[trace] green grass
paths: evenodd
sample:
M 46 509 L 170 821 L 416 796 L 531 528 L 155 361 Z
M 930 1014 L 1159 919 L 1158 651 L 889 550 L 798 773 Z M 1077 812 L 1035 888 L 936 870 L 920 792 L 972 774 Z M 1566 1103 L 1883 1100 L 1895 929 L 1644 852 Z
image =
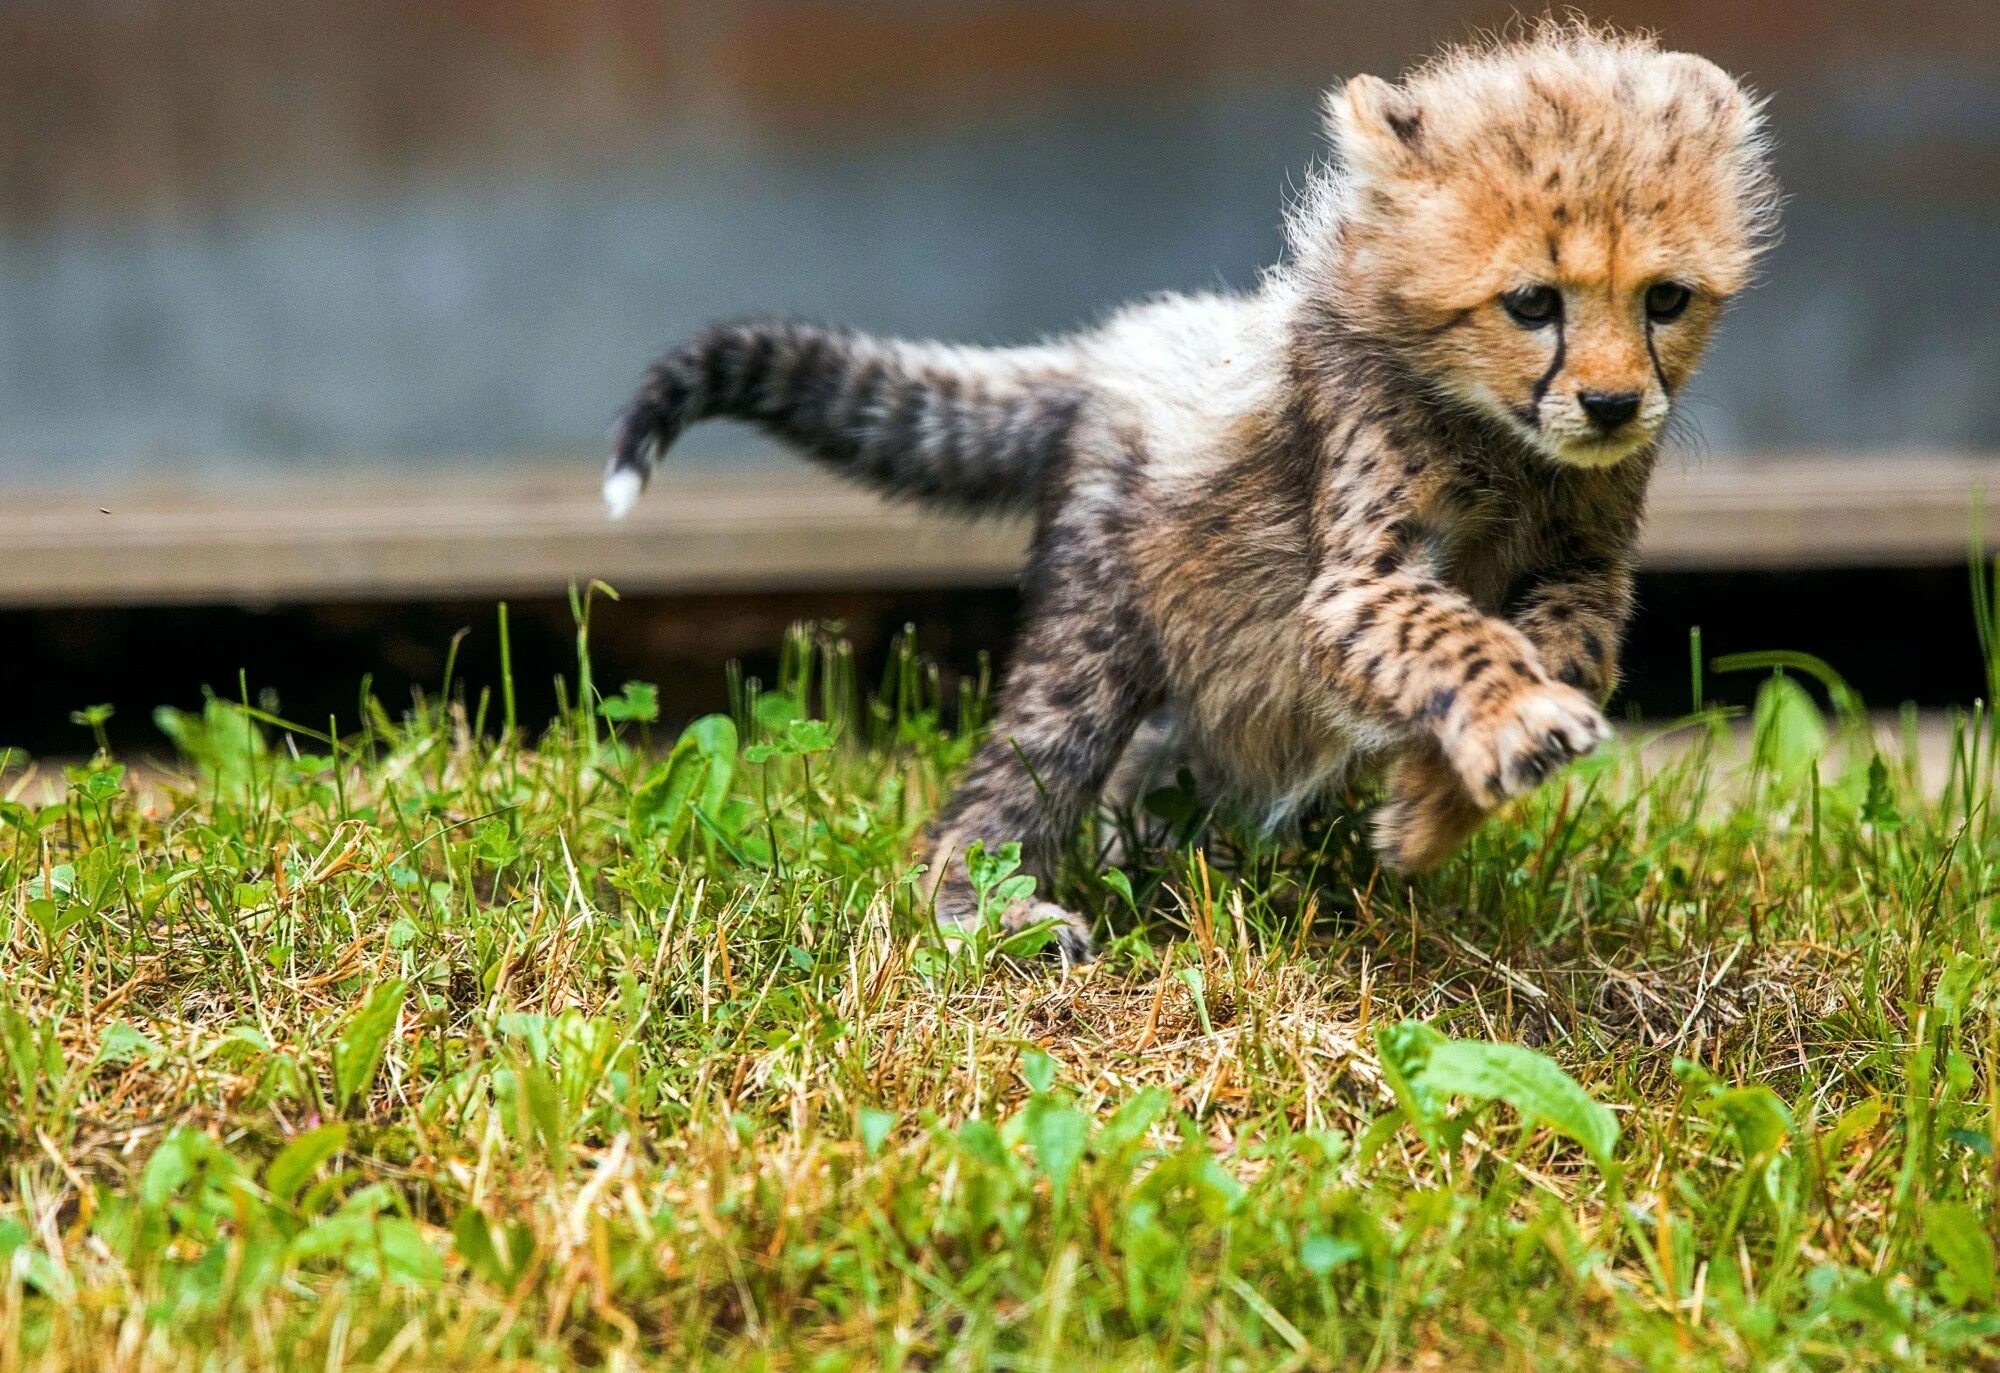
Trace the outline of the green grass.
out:
M 667 732 L 648 688 L 594 689 L 582 633 L 575 703 L 539 740 L 500 735 L 513 684 L 463 688 L 329 732 L 282 724 L 271 702 L 162 715 L 186 777 L 131 774 L 103 755 L 54 779 L 16 759 L 0 781 L 0 1368 L 640 1366 L 925 1368 L 1952 1365 L 2000 1358 L 1993 1236 L 1999 1055 L 1993 728 L 1972 713 L 1942 795 L 1922 796 L 1908 758 L 1877 755 L 1851 714 L 1824 720 L 1794 658 L 1761 691 L 1751 750 L 1735 758 L 1718 714 L 1683 721 L 1668 762 L 1628 746 L 1587 762 L 1486 829 L 1458 861 L 1410 889 L 1374 872 L 1344 811 L 1283 846 L 1230 835 L 1133 863 L 1124 879 L 1070 878 L 1059 895 L 1099 916 L 1104 960 L 1068 975 L 988 947 L 946 948 L 925 922 L 905 854 L 968 746 L 941 728 L 936 680 L 907 654 L 868 692 L 837 643 L 799 635 L 774 690 L 735 683 L 735 714 Z

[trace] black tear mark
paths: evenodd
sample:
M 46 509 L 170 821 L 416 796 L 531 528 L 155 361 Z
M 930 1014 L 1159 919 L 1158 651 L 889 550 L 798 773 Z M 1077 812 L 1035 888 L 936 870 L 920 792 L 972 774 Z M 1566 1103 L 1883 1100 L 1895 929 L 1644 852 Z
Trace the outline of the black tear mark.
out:
M 1533 418 L 1532 422 L 1535 428 L 1540 428 L 1540 408 L 1549 388 L 1564 366 L 1565 356 L 1566 330 L 1564 321 L 1559 318 L 1556 322 L 1556 346 L 1550 366 L 1534 385 L 1530 408 Z
M 1653 324 L 1648 320 L 1644 332 L 1647 351 L 1656 377 L 1665 396 L 1671 398 L 1672 390 L 1665 377 L 1657 352 L 1655 341 L 1655 332 Z

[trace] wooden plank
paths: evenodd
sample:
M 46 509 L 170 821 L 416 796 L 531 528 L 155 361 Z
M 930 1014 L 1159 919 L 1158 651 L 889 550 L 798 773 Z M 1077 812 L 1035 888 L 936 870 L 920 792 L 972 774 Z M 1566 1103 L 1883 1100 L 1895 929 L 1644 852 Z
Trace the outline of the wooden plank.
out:
M 571 581 L 598 577 L 632 593 L 1000 585 L 1015 576 L 1025 549 L 1025 530 L 1016 524 L 948 520 L 884 503 L 804 466 L 699 474 L 665 473 L 627 522 L 608 522 L 596 497 L 594 460 L 477 472 L 464 467 L 243 485 L 227 491 L 155 488 L 21 493 L 0 497 L 0 605 L 180 604 L 552 594 Z M 1910 455 L 1865 458 L 1675 459 L 1656 480 L 1644 549 L 1650 567 L 1691 569 L 1947 564 L 1965 559 L 1974 490 L 2000 490 L 2000 459 Z
M 537 467 L 358 475 L 338 481 L 301 480 L 212 492 L 160 488 L 16 495 L 0 500 L 0 605 L 165 604 L 546 594 L 593 576 L 635 592 L 999 584 L 1014 574 L 1026 542 L 1018 526 L 950 522 L 892 506 L 804 467 L 710 475 L 664 474 L 627 521 L 611 522 L 598 497 L 594 458 Z
M 1728 569 L 1947 565 L 1967 560 L 1973 505 L 1985 492 L 2000 500 L 2000 455 L 1948 455 L 1914 452 L 1888 454 L 1735 458 L 1674 457 L 1664 462 L 1651 491 L 1642 557 L 1650 568 Z

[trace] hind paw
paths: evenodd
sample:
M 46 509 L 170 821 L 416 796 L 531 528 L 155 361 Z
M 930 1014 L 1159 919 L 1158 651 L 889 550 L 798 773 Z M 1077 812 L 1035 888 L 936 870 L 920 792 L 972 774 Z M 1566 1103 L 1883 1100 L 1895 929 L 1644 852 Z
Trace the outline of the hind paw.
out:
M 1090 962 L 1096 956 L 1090 923 L 1081 916 L 1053 903 L 1036 900 L 1017 906 L 1002 919 L 1002 928 L 1010 935 L 1044 926 L 1051 936 L 1040 952 L 1040 957 L 1056 959 L 1064 968 Z
M 1486 813 L 1468 794 L 1449 763 L 1429 748 L 1402 758 L 1391 770 L 1387 798 L 1373 816 L 1371 830 L 1372 846 L 1383 865 L 1398 873 L 1421 873 L 1437 867 L 1485 821 Z

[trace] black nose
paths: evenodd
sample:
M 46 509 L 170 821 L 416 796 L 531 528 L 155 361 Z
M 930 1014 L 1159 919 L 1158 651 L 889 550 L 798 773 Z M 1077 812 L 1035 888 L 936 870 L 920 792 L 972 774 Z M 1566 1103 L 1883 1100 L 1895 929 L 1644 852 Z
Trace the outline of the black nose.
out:
M 1601 430 L 1608 433 L 1621 427 L 1638 412 L 1641 402 L 1641 394 L 1633 392 L 1614 393 L 1594 392 L 1581 392 L 1578 397 L 1579 402 L 1591 421 Z

